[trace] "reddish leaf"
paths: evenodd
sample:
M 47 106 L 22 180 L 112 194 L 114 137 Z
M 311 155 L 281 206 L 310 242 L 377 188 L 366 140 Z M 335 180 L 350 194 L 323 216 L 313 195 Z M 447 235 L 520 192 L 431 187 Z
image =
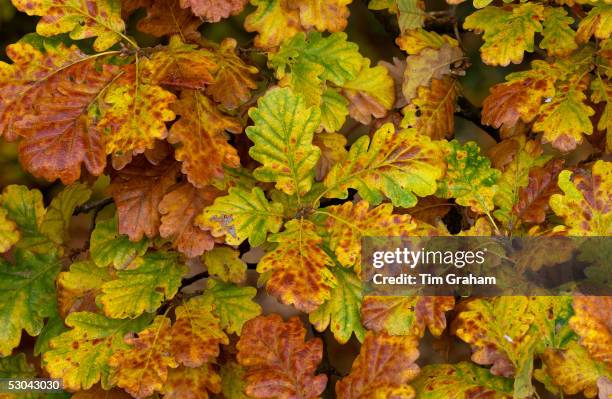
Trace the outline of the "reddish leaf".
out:
M 563 169 L 564 160 L 555 158 L 542 167 L 535 167 L 529 171 L 529 182 L 527 186 L 519 189 L 519 200 L 512 210 L 517 217 L 528 223 L 543 223 L 547 212 L 549 208 L 549 200 L 552 195 L 561 192 L 557 184 L 558 175 Z
M 175 184 L 179 169 L 179 165 L 173 160 L 168 159 L 157 165 L 151 165 L 144 156 L 139 156 L 122 170 L 114 173 L 108 191 L 115 201 L 119 220 L 119 233 L 128 235 L 131 241 L 139 241 L 145 235 L 150 238 L 157 236 L 160 223 L 160 216 L 158 210 L 160 202 L 171 186 Z
M 217 22 L 232 15 L 236 15 L 242 11 L 248 0 L 180 0 L 181 7 L 185 8 L 190 7 L 195 15 L 207 22 Z
M 268 316 L 260 316 L 245 323 L 237 348 L 238 352 L 237 359 L 240 364 L 246 367 L 246 393 L 250 396 L 256 398 L 299 399 L 309 399 L 318 397 L 324 391 L 327 381 L 327 376 L 323 374 L 314 375 L 316 369 L 322 358 L 323 346 L 322 341 L 316 338 L 304 343 L 306 332 L 298 316 L 284 323 L 279 315 L 273 314 Z
M 201 19 L 193 15 L 192 11 L 180 7 L 179 0 L 153 0 L 152 3 L 147 4 L 147 16 L 138 22 L 137 27 L 139 31 L 158 37 L 178 34 L 185 39 L 192 40 L 200 38 L 200 34 L 197 29 L 203 22 Z M 144 4 L 139 6 L 145 6 Z
M 161 215 L 160 235 L 164 238 L 173 238 L 173 246 L 190 258 L 198 256 L 212 249 L 214 245 L 214 240 L 210 233 L 194 225 L 194 220 L 196 216 L 200 214 L 205 207 L 212 204 L 215 198 L 223 194 L 213 187 L 208 187 L 204 189 L 198 189 L 188 183 L 182 183 L 165 195 L 160 203 L 158 208 Z
M 339 399 L 367 399 L 376 397 L 385 398 L 413 398 L 414 390 L 406 384 L 418 374 L 420 368 L 414 363 L 418 356 L 418 340 L 412 336 L 390 336 L 385 333 L 377 334 L 369 332 L 366 336 L 361 348 L 360 353 L 353 363 L 350 374 L 336 384 L 336 394 Z

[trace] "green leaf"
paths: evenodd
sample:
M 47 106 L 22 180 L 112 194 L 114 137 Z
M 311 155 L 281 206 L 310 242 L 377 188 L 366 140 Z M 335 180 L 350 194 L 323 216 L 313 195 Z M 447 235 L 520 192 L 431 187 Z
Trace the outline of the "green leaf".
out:
M 492 375 L 488 369 L 477 366 L 469 362 L 461 362 L 456 364 L 444 364 L 428 365 L 423 368 L 418 376 L 411 384 L 417 392 L 416 399 L 437 399 L 477 397 L 492 399 L 508 399 L 512 398 L 513 389 L 512 380 Z
M 422 1 L 418 0 L 397 0 L 397 5 L 399 13 L 398 16 L 398 23 L 401 31 L 404 32 L 408 30 L 423 27 L 424 25 L 426 15 L 424 9 L 424 5 Z
M 53 199 L 47 210 L 40 227 L 41 232 L 47 236 L 52 241 L 56 244 L 61 245 L 68 237 L 68 230 L 70 221 L 72 217 L 73 213 L 77 206 L 84 204 L 90 197 L 92 192 L 85 184 L 77 183 L 68 186 Z
M 347 81 L 355 79 L 362 66 L 363 57 L 359 53 L 357 44 L 347 41 L 347 35 L 343 32 L 336 32 L 324 38 L 320 32 L 313 32 L 307 35 L 299 33 L 282 45 L 278 52 L 271 55 L 269 61 L 271 66 L 277 70 L 277 76 L 280 80 L 286 75 L 288 66 L 293 73 L 296 67 L 301 71 L 320 70 L 319 77 L 324 81 L 330 81 L 337 85 L 341 85 Z
M 262 182 L 275 182 L 277 188 L 290 195 L 294 194 L 301 195 L 309 191 L 312 186 L 314 175 L 314 168 L 320 156 L 320 149 L 312 144 L 313 135 L 320 122 L 320 112 L 318 108 L 312 108 L 307 106 L 303 97 L 293 93 L 289 88 L 279 88 L 271 90 L 263 97 L 258 100 L 258 106 L 249 110 L 249 115 L 255 124 L 246 129 L 246 134 L 255 143 L 249 150 L 250 157 L 263 164 L 254 171 L 253 176 Z
M 39 356 L 43 353 L 49 350 L 49 346 L 50 340 L 58 336 L 64 332 L 68 329 L 65 327 L 63 318 L 56 311 L 53 315 L 48 318 L 36 341 L 34 348 L 34 355 Z
M 542 32 L 543 27 L 540 22 L 543 18 L 544 8 L 541 4 L 528 3 L 513 5 L 511 9 L 489 6 L 475 12 L 467 17 L 464 24 L 464 28 L 479 32 L 484 31 L 483 38 L 485 42 L 480 49 L 482 60 L 489 65 L 505 66 L 511 63 L 521 63 L 525 51 L 534 52 L 534 37 L 536 32 Z
M 341 344 L 345 344 L 351 337 L 353 333 L 360 342 L 364 341 L 365 331 L 362 325 L 360 312 L 362 300 L 362 286 L 361 281 L 354 271 L 350 269 L 342 267 L 335 267 L 331 269 L 338 284 L 330 289 L 330 299 L 326 300 L 322 305 L 309 315 L 309 320 L 318 331 L 322 332 L 329 326 L 336 340 Z
M 278 203 L 269 203 L 260 187 L 254 187 L 250 192 L 242 188 L 234 187 L 229 189 L 227 196 L 216 198 L 212 205 L 204 209 L 203 213 L 196 218 L 196 223 L 202 227 L 210 229 L 212 234 L 217 237 L 225 235 L 225 242 L 231 245 L 240 245 L 247 237 L 252 247 L 260 245 L 265 241 L 268 232 L 277 232 L 282 225 L 283 211 L 282 205 Z
M 19 353 L 15 355 L 0 358 L 0 378 L 25 379 L 36 377 L 36 371 L 35 367 L 28 363 L 24 353 Z
M 209 275 L 219 277 L 223 282 L 241 283 L 245 282 L 247 266 L 245 262 L 240 259 L 240 253 L 239 251 L 229 247 L 222 246 L 214 248 L 203 255 L 203 262 L 207 266 Z
M 544 27 L 542 34 L 543 38 L 539 44 L 539 48 L 546 49 L 549 56 L 563 56 L 569 54 L 578 47 L 575 40 L 576 33 L 569 27 L 575 20 L 571 17 L 567 16 L 567 12 L 562 7 L 549 7 L 545 9 L 543 25 Z
M 127 235 L 123 235 L 119 234 L 117 226 L 117 215 L 111 219 L 97 222 L 90 241 L 90 253 L 93 261 L 99 267 L 106 267 L 111 265 L 117 269 L 125 269 L 139 256 L 143 255 L 146 251 L 150 242 L 146 239 L 135 242 L 130 241 Z
M 257 289 L 253 287 L 242 287 L 212 279 L 207 280 L 207 288 L 203 296 L 214 305 L 214 313 L 219 317 L 221 327 L 230 334 L 234 333 L 240 336 L 243 324 L 261 314 L 261 306 L 252 300 L 257 293 Z
M 501 175 L 500 171 L 491 167 L 491 162 L 487 157 L 479 154 L 480 149 L 475 142 L 469 142 L 462 146 L 456 139 L 449 143 L 447 150 L 447 171 L 446 175 L 439 185 L 436 195 L 446 198 L 455 198 L 457 204 L 470 207 L 476 213 L 490 213 L 493 209 L 493 198 L 497 190 L 497 182 Z
M 14 347 L 19 346 L 22 329 L 32 336 L 38 335 L 43 327 L 44 319 L 56 313 L 56 290 L 54 281 L 61 268 L 61 264 L 54 254 L 35 254 L 18 248 L 15 252 L 15 263 L 11 264 L 0 258 L 0 356 L 8 356 Z
M 375 132 L 372 140 L 367 136 L 360 137 L 351 147 L 347 159 L 343 162 L 336 164 L 325 178 L 324 183 L 327 188 L 324 196 L 331 198 L 346 198 L 348 188 L 356 188 L 360 195 L 372 205 L 378 205 L 386 195 L 395 206 L 412 207 L 417 203 L 417 196 L 425 196 L 433 194 L 436 190 L 436 181 L 442 177 L 446 166 L 439 145 L 426 136 L 416 134 L 414 130 L 407 129 L 396 132 L 392 124 L 385 124 Z
M 2 196 L 0 196 L 0 205 L 6 210 L 8 218 L 17 224 L 22 238 L 17 244 L 18 247 L 38 253 L 48 253 L 56 250 L 55 245 L 41 232 L 40 227 L 45 216 L 45 211 L 41 192 L 38 190 L 29 190 L 26 186 L 10 185 L 4 189 Z
M 222 379 L 221 384 L 223 397 L 227 399 L 250 399 L 244 392 L 246 386 L 245 373 L 245 369 L 241 366 L 234 362 L 229 362 L 221 366 L 220 374 Z
M 337 132 L 343 125 L 349 112 L 348 107 L 349 101 L 335 89 L 331 88 L 327 88 L 323 94 L 321 100 L 321 126 L 328 132 Z
M 103 388 L 110 388 L 109 379 L 110 367 L 107 361 L 116 350 L 129 347 L 124 341 L 124 335 L 130 332 L 139 331 L 150 322 L 151 317 L 147 315 L 134 320 L 114 320 L 101 315 L 88 312 L 77 312 L 69 315 L 65 321 L 70 330 L 51 340 L 50 345 L 51 349 L 43 354 L 42 364 L 52 378 L 61 378 L 66 389 L 75 390 L 88 389 L 100 380 Z
M 98 297 L 106 315 L 113 318 L 134 318 L 145 312 L 154 312 L 164 301 L 173 298 L 177 292 L 181 282 L 181 277 L 187 272 L 187 267 L 179 263 L 177 253 L 152 252 L 143 256 L 135 269 L 118 270 L 116 279 L 102 285 L 102 294 Z

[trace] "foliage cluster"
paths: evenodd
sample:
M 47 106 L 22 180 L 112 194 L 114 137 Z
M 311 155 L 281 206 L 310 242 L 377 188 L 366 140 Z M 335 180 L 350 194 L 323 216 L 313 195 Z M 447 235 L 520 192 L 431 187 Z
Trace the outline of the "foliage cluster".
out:
M 11 0 L 17 10 L 39 18 L 35 32 L 6 48 L 10 63 L 0 63 L 0 138 L 17 143 L 20 163 L 34 178 L 62 182 L 63 190 L 47 199 L 39 189 L 10 184 L 0 198 L 0 377 L 48 376 L 61 379 L 69 394 L 26 394 L 27 398 L 246 398 L 529 398 L 545 392 L 603 398 L 612 393 L 612 297 L 363 297 L 360 286 L 362 236 L 540 235 L 605 236 L 612 235 L 612 163 L 605 159 L 612 146 L 612 4 L 607 0 L 510 1 L 451 0 L 439 11 L 420 0 L 370 0 L 366 7 L 398 39 L 380 46 L 398 46 L 405 56 L 373 64 L 345 34 L 352 0 L 239 0 Z M 467 101 L 459 78 L 471 72 L 463 41 L 474 40 L 473 32 L 481 36 L 480 59 L 489 66 L 521 65 L 492 89 L 480 108 Z M 229 36 L 218 44 L 202 36 L 200 27 L 240 14 L 253 41 L 244 45 Z M 485 150 L 481 142 L 454 139 L 456 116 L 467 119 L 494 144 Z M 428 350 L 443 354 L 463 342 L 471 347 L 471 359 L 430 362 L 421 358 Z M 144 47 L 127 28 L 137 17 L 136 30 L 161 39 L 161 45 Z M 358 351 L 348 364 L 338 355 Z

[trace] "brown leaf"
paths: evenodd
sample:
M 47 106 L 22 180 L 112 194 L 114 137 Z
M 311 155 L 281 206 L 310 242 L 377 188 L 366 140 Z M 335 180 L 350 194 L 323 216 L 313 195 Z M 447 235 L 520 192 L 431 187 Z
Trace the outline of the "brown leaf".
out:
M 605 363 L 608 367 L 612 367 L 612 297 L 608 296 L 574 296 L 574 308 L 575 314 L 570 320 L 570 325 L 575 332 L 580 336 L 580 344 L 587 349 L 591 358 Z
M 203 189 L 198 189 L 186 182 L 178 185 L 165 195 L 159 205 L 158 209 L 161 215 L 160 235 L 164 238 L 172 238 L 174 247 L 190 258 L 202 255 L 206 251 L 212 250 L 215 241 L 208 231 L 203 230 L 194 224 L 195 217 L 201 213 L 206 206 L 211 205 L 216 197 L 223 193 L 211 186 Z
M 358 356 L 353 363 L 350 374 L 336 384 L 336 394 L 338 399 L 367 399 L 376 397 L 409 399 L 414 397 L 415 391 L 407 383 L 419 373 L 419 367 L 414 363 L 419 355 L 418 348 L 418 340 L 413 336 L 392 336 L 385 333 L 376 334 L 368 332 L 362 345 Z
M 535 167 L 529 171 L 529 184 L 525 187 L 521 187 L 519 191 L 519 199 L 513 208 L 513 213 L 520 219 L 528 223 L 533 223 L 537 224 L 545 222 L 546 213 L 549 209 L 549 200 L 552 195 L 561 192 L 557 184 L 557 179 L 559 174 L 563 169 L 564 159 L 554 159 L 542 167 Z
M 232 15 L 236 15 L 240 13 L 249 0 L 180 0 L 181 7 L 185 8 L 190 7 L 195 15 L 210 23 L 213 22 L 217 22 Z
M 452 209 L 452 205 L 447 200 L 433 196 L 421 197 L 413 208 L 398 209 L 396 212 L 400 214 L 407 213 L 413 216 L 419 221 L 425 222 L 433 225 L 438 223 Z
M 182 162 L 182 170 L 193 185 L 201 188 L 211 183 L 215 179 L 224 179 L 224 166 L 235 168 L 240 166 L 240 159 L 235 148 L 227 142 L 228 138 L 226 130 L 236 133 L 241 132 L 242 127 L 238 120 L 221 113 L 212 101 L 197 91 L 186 90 L 182 92 L 180 100 L 173 105 L 173 110 L 182 117 L 170 128 L 169 139 L 171 143 L 180 143 L 175 154 L 176 159 Z
M 226 109 L 234 109 L 250 99 L 251 95 L 250 91 L 257 88 L 257 84 L 252 78 L 258 73 L 258 69 L 253 66 L 247 64 L 235 54 L 235 49 L 238 43 L 232 38 L 226 38 L 221 43 L 217 52 L 215 60 L 219 67 L 214 82 L 206 87 L 206 94 L 212 96 L 215 101 L 221 103 Z
M 278 314 L 272 314 L 268 316 L 259 316 L 245 323 L 237 347 L 238 352 L 237 359 L 240 364 L 246 367 L 246 395 L 256 398 L 299 399 L 310 399 L 318 397 L 324 391 L 327 381 L 327 376 L 323 374 L 313 375 L 322 359 L 323 345 L 321 340 L 317 338 L 304 342 L 306 331 L 298 317 L 294 317 L 285 323 Z
M 446 77 L 443 79 L 432 79 L 431 83 L 431 87 L 419 87 L 417 97 L 403 110 L 409 121 L 409 125 L 414 125 L 418 132 L 434 139 L 441 139 L 451 137 L 454 131 L 454 121 L 455 101 L 457 93 L 457 88 L 454 78 Z
M 147 6 L 147 15 L 137 23 L 137 29 L 142 32 L 158 37 L 167 36 L 178 34 L 185 40 L 194 40 L 200 38 L 200 34 L 197 29 L 204 21 L 194 15 L 190 10 L 180 7 L 179 0 L 153 0 L 153 2 L 143 6 Z
M 114 172 L 111 177 L 111 183 L 108 187 L 108 191 L 115 201 L 119 220 L 119 233 L 128 235 L 131 241 L 138 241 L 145 236 L 151 238 L 156 236 L 161 222 L 158 210 L 160 202 L 171 186 L 175 184 L 180 165 L 173 160 L 167 159 L 157 165 L 151 165 L 144 156 L 140 155 L 122 170 Z

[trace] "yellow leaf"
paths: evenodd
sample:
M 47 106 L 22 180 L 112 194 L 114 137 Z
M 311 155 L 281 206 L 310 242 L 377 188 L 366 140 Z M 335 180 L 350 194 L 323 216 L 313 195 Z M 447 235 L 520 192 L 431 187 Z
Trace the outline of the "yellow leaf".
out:
M 284 40 L 290 38 L 302 30 L 300 23 L 299 11 L 289 7 L 289 0 L 250 0 L 251 5 L 258 7 L 255 11 L 247 16 L 244 23 L 244 28 L 249 32 L 259 32 L 254 41 L 255 46 L 262 48 L 271 48 L 279 46 Z

